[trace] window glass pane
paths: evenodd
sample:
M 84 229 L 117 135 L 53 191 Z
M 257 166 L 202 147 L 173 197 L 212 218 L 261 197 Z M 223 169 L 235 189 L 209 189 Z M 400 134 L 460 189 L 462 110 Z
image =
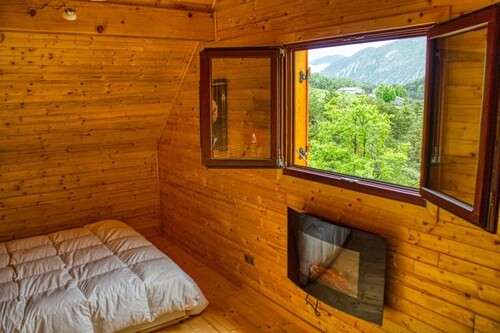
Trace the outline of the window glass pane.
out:
M 441 74 L 439 80 L 440 98 L 437 102 L 436 108 L 439 113 L 439 119 L 436 125 L 436 133 L 432 156 L 429 179 L 429 187 L 458 199 L 472 206 L 474 202 L 480 138 L 481 119 L 483 99 L 483 87 L 486 50 L 486 38 L 487 28 L 476 30 L 439 39 L 435 54 L 437 65 Z
M 246 158 L 271 158 L 271 58 L 215 58 L 211 60 L 211 90 L 212 112 L 211 116 L 212 124 L 212 157 L 223 159 Z
M 294 52 L 294 146 L 293 165 L 349 176 L 356 177 L 414 188 L 418 188 L 420 179 L 420 169 L 426 45 L 426 37 L 418 37 L 309 49 Z M 304 72 L 308 68 L 308 80 L 301 80 L 300 71 Z

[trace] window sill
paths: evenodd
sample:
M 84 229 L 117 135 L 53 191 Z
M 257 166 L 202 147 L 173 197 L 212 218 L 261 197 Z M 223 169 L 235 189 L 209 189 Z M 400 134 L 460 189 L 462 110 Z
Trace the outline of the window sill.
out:
M 401 186 L 393 185 L 375 181 L 371 181 L 359 178 L 346 176 L 345 175 L 329 174 L 321 171 L 295 166 L 288 166 L 283 170 L 283 174 L 321 183 L 344 188 L 377 196 L 405 202 L 421 206 L 426 206 L 426 201 L 420 194 L 419 190 Z

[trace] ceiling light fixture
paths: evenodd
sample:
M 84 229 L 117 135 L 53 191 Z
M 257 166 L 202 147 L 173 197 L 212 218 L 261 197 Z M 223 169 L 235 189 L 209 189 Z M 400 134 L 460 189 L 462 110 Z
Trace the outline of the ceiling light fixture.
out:
M 71 21 L 73 21 L 77 19 L 76 10 L 68 7 L 64 9 L 62 16 L 65 19 Z

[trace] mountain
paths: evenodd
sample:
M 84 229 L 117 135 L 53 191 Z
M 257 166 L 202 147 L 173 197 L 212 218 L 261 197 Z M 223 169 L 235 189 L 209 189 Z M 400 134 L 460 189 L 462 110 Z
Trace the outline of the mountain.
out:
M 320 72 L 331 64 L 334 63 L 338 62 L 346 58 L 345 56 L 337 54 L 333 55 L 330 55 L 326 56 L 310 61 L 309 64 L 311 71 L 315 73 Z
M 328 56 L 317 59 L 311 63 L 314 69 L 319 69 L 319 74 L 333 78 L 338 77 L 345 77 L 350 78 L 358 82 L 364 82 L 378 85 L 384 83 L 392 85 L 397 84 L 402 85 L 413 82 L 420 78 L 424 77 L 425 71 L 426 49 L 426 38 L 418 38 L 402 39 L 376 48 L 372 47 L 365 48 L 350 56 Z
M 308 63 L 311 65 L 319 65 L 327 63 L 329 64 L 342 60 L 346 58 L 347 57 L 339 54 L 335 54 L 333 55 L 329 55 L 321 57 L 317 59 L 313 60 Z

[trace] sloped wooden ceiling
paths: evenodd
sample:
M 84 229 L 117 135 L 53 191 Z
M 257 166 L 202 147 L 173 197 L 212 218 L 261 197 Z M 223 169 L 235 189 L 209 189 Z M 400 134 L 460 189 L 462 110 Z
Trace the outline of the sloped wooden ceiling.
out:
M 152 2 L 143 1 L 116 3 L 81 1 L 66 1 L 67 5 L 76 9 L 78 18 L 75 22 L 62 19 L 62 7 L 60 1 L 1 1 L 0 6 L 0 89 L 1 93 L 0 116 L 0 240 L 56 230 L 108 218 L 122 219 L 138 228 L 159 226 L 156 150 L 157 142 L 199 41 L 214 39 L 213 16 L 200 1 L 180 9 L 181 2 Z

